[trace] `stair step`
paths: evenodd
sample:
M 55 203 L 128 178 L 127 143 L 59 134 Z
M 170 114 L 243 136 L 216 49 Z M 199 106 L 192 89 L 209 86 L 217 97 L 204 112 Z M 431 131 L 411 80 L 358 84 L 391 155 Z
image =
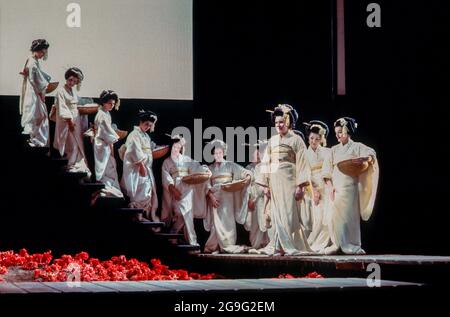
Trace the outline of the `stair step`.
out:
M 169 239 L 180 239 L 184 238 L 184 236 L 183 234 L 167 233 L 156 233 L 155 235 L 162 238 Z
M 106 187 L 105 186 L 103 183 L 97 182 L 88 182 L 81 180 L 80 181 L 80 186 L 85 190 L 93 193 L 102 189 Z
M 96 207 L 109 209 L 109 210 L 113 209 L 117 209 L 123 207 L 125 204 L 125 200 L 126 199 L 118 197 L 100 196 L 96 199 L 95 205 Z
M 121 213 L 133 215 L 139 214 L 143 214 L 144 212 L 144 210 L 139 208 L 118 208 L 117 211 L 121 212 Z
M 163 222 L 154 222 L 146 220 L 143 220 L 138 222 L 138 224 L 141 226 L 153 228 L 161 228 L 165 226 L 165 223 Z M 159 233 L 156 235 L 160 235 Z
M 51 160 L 52 164 L 58 167 L 62 167 L 67 165 L 68 161 L 66 158 L 52 158 Z
M 177 245 L 176 247 L 184 251 L 191 252 L 200 251 L 200 246 L 198 245 L 182 244 L 181 245 Z
M 30 153 L 42 155 L 49 155 L 50 151 L 49 147 L 32 147 L 27 144 L 25 147 L 26 151 Z
M 65 177 L 73 179 L 82 179 L 87 177 L 89 175 L 85 172 L 69 172 L 65 170 L 62 170 L 62 175 Z

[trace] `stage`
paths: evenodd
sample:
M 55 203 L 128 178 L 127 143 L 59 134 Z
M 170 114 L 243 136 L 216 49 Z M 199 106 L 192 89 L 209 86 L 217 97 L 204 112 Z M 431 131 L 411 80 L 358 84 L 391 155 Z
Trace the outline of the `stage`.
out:
M 408 255 L 383 254 L 377 255 L 340 255 L 292 256 L 278 256 L 231 254 L 196 254 L 197 262 L 206 267 L 213 267 L 224 276 L 236 278 L 242 278 L 250 276 L 259 278 L 268 277 L 274 277 L 278 274 L 289 273 L 295 276 L 304 276 L 311 272 L 317 272 L 327 278 L 334 277 L 346 278 L 350 277 L 365 278 L 373 272 L 373 267 L 369 266 L 372 262 L 379 265 L 380 279 L 384 279 L 423 283 L 431 285 L 442 286 L 443 281 L 442 276 L 448 276 L 450 272 L 450 256 Z
M 154 294 L 171 292 L 178 294 L 189 293 L 220 292 L 232 293 L 235 292 L 253 292 L 266 291 L 289 292 L 304 292 L 321 290 L 325 289 L 330 290 L 357 289 L 361 290 L 370 288 L 365 279 L 357 278 L 319 278 L 315 279 L 307 278 L 301 278 L 299 279 L 239 279 L 172 281 L 117 281 L 95 282 L 22 282 L 10 283 L 8 282 L 0 284 L 0 294 L 40 294 L 77 293 L 150 293 Z M 390 288 L 394 287 L 407 288 L 413 288 L 422 287 L 421 283 L 415 283 L 396 281 L 382 280 L 379 288 Z

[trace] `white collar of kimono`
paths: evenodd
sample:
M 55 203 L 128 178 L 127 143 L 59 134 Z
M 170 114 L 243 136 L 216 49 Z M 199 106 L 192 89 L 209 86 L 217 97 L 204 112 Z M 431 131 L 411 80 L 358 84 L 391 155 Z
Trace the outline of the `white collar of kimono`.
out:
M 147 133 L 141 130 L 142 129 L 138 126 L 134 126 L 134 130 L 137 131 L 143 135 L 147 135 Z
M 316 150 L 314 150 L 309 144 L 308 149 L 314 153 L 317 153 L 321 150 L 322 146 L 320 145 L 319 144 Z
M 345 145 L 341 143 L 338 143 L 343 147 L 350 147 L 353 143 L 353 141 L 350 137 L 348 141 Z

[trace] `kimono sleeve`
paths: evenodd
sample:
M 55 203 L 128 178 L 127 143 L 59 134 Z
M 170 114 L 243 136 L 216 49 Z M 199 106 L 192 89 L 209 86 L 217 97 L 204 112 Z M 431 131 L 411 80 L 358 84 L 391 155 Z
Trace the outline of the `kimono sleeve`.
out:
M 331 150 L 326 152 L 328 153 L 324 155 L 324 159 L 322 167 L 321 174 L 322 179 L 332 179 L 333 167 L 333 159 L 334 153 L 332 148 Z
M 34 88 L 37 92 L 42 92 L 46 89 L 48 85 L 48 81 L 46 78 L 39 69 L 35 63 L 34 65 L 32 65 L 29 73 L 29 77 L 30 83 Z
M 133 135 L 128 141 L 127 148 L 128 159 L 132 162 L 130 163 L 137 164 L 143 162 L 146 158 L 147 157 L 142 148 L 142 146 L 140 140 L 139 140 L 137 135 Z
M 359 143 L 359 154 L 361 157 L 365 157 L 372 156 L 372 157 L 375 161 L 376 157 L 376 153 L 374 149 L 361 143 Z
M 163 162 L 162 169 L 162 183 L 165 190 L 168 190 L 169 185 L 174 185 L 174 181 L 169 171 L 170 169 L 170 163 L 169 158 Z
M 303 141 L 299 136 L 298 139 L 295 149 L 296 161 L 296 185 L 300 185 L 303 184 L 308 183 L 309 179 L 309 173 L 310 175 L 309 168 L 306 158 L 306 147 Z
M 65 99 L 63 91 L 59 90 L 56 95 L 55 98 L 55 105 L 58 111 L 58 116 L 65 120 L 69 119 L 73 119 L 73 116 L 66 103 L 66 99 Z
M 99 133 L 98 137 L 102 140 L 107 144 L 112 144 L 118 141 L 119 137 L 109 123 L 108 125 L 107 120 L 103 119 L 98 123 L 99 125 Z
M 240 180 L 245 178 L 249 175 L 252 179 L 253 178 L 253 174 L 250 170 L 246 169 L 240 165 L 236 163 L 233 163 L 231 164 L 232 168 L 233 179 L 236 180 Z
M 270 164 L 270 152 L 271 150 L 270 143 L 265 149 L 261 159 L 260 167 L 260 171 L 255 177 L 255 182 L 259 185 L 265 186 L 267 187 L 269 186 Z

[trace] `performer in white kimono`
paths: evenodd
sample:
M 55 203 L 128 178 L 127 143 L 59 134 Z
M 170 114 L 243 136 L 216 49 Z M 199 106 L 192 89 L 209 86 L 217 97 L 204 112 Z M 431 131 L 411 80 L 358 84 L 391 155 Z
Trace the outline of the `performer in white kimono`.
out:
M 23 79 L 20 100 L 20 104 L 21 124 L 23 128 L 23 134 L 29 134 L 30 138 L 28 142 L 31 147 L 44 147 L 49 146 L 49 124 L 48 113 L 45 101 L 45 96 L 47 87 L 51 79 L 49 75 L 40 69 L 39 59 L 46 60 L 49 43 L 44 39 L 40 39 L 32 41 L 31 49 L 32 55 L 28 58 L 22 71 Z
M 331 245 L 331 241 L 329 233 L 328 222 L 331 217 L 325 215 L 325 207 L 329 201 L 329 197 L 325 190 L 325 183 L 322 176 L 322 168 L 324 160 L 329 160 L 332 151 L 326 147 L 327 143 L 326 139 L 329 132 L 328 126 L 323 121 L 313 120 L 306 124 L 306 131 L 308 136 L 309 146 L 306 152 L 306 160 L 311 173 L 310 178 L 310 183 L 305 194 L 305 201 L 307 208 L 311 211 L 312 221 L 312 230 L 308 238 L 308 242 L 312 250 L 319 253 L 323 253 L 325 248 Z
M 278 134 L 270 138 L 262 160 L 263 172 L 257 182 L 264 187 L 264 192 L 270 200 L 270 210 L 271 224 L 274 228 L 274 237 L 268 246 L 260 252 L 273 255 L 297 255 L 311 253 L 300 218 L 301 210 L 301 203 L 304 193 L 304 188 L 309 184 L 308 180 L 309 172 L 305 158 L 306 146 L 302 138 L 292 131 L 298 118 L 298 113 L 289 105 L 283 104 L 277 106 L 272 113 L 272 119 Z
M 104 90 L 100 96 L 100 106 L 96 115 L 94 123 L 95 136 L 93 144 L 95 164 L 95 172 L 96 180 L 104 184 L 105 186 L 100 195 L 105 196 L 123 197 L 120 187 L 118 177 L 116 166 L 116 161 L 114 157 L 114 143 L 118 141 L 119 137 L 115 131 L 112 125 L 110 112 L 113 108 L 118 109 L 120 105 L 120 101 L 116 92 L 109 90 Z
M 194 185 L 187 184 L 182 181 L 183 177 L 196 172 L 204 172 L 206 167 L 202 167 L 199 162 L 193 160 L 189 157 L 184 155 L 185 139 L 179 135 L 171 136 L 171 156 L 164 160 L 162 168 L 163 200 L 161 214 L 161 219 L 171 226 L 171 233 L 177 233 L 183 230 L 186 240 L 192 245 L 198 245 L 197 238 L 194 226 L 194 217 L 205 212 L 206 202 L 206 195 L 209 188 L 207 182 L 202 184 Z M 195 210 L 203 207 L 203 212 L 200 210 L 194 214 Z
M 265 247 L 269 242 L 269 237 L 273 230 L 272 228 L 266 228 L 266 198 L 264 194 L 264 188 L 254 181 L 260 177 L 261 169 L 261 157 L 264 152 L 268 142 L 259 141 L 255 146 L 257 147 L 253 154 L 253 161 L 245 168 L 253 173 L 252 181 L 248 189 L 249 189 L 248 211 L 245 226 L 246 230 L 249 231 L 249 238 L 252 248 L 257 249 Z M 253 249 L 251 253 L 255 253 Z
M 356 132 L 357 124 L 353 118 L 345 117 L 337 120 L 334 124 L 335 131 L 339 144 L 332 147 L 330 159 L 325 161 L 323 167 L 322 175 L 330 189 L 330 197 L 331 201 L 330 206 L 331 217 L 330 232 L 333 245 L 325 249 L 325 253 L 329 254 L 341 251 L 346 254 L 363 254 L 365 253 L 361 246 L 360 218 L 367 221 L 371 215 L 373 208 L 377 189 L 379 170 L 375 151 L 371 148 L 361 143 L 352 141 L 351 136 Z M 352 177 L 341 172 L 337 165 L 338 163 L 350 159 L 355 166 L 359 166 L 363 164 L 367 161 L 369 165 L 368 169 L 357 177 Z
M 56 94 L 55 100 L 56 116 L 56 120 L 55 135 L 53 145 L 59 152 L 62 157 L 65 154 L 68 160 L 67 169 L 70 172 L 87 172 L 89 177 L 91 173 L 87 165 L 84 149 L 82 125 L 81 118 L 78 111 L 78 97 L 74 87 L 76 86 L 78 91 L 84 77 L 82 72 L 79 68 L 73 67 L 67 70 L 65 74 L 66 82 L 64 86 L 59 88 Z
M 155 128 L 157 117 L 153 112 L 141 110 L 138 115 L 139 125 L 134 127 L 134 130 L 129 134 L 125 143 L 120 150 L 123 161 L 123 172 L 121 184 L 130 200 L 130 208 L 140 208 L 144 210 L 146 218 L 152 221 L 159 221 L 159 217 L 155 214 L 158 207 L 158 201 L 154 177 L 152 169 L 153 158 L 152 151 L 155 147 L 149 136 L 148 131 L 153 132 Z
M 207 217 L 204 221 L 205 230 L 210 231 L 210 235 L 205 245 L 205 253 L 242 253 L 247 251 L 247 247 L 236 245 L 237 236 L 236 223 L 244 224 L 247 215 L 248 197 L 248 192 L 247 188 L 251 180 L 251 172 L 242 167 L 236 163 L 224 160 L 228 146 L 221 140 L 210 141 L 214 148 L 214 162 L 209 167 L 212 173 L 210 187 L 208 192 L 209 204 L 209 211 Z M 244 179 L 248 182 L 247 186 L 240 190 L 235 192 L 228 192 L 220 188 L 222 184 Z

